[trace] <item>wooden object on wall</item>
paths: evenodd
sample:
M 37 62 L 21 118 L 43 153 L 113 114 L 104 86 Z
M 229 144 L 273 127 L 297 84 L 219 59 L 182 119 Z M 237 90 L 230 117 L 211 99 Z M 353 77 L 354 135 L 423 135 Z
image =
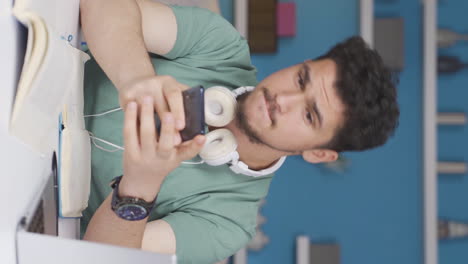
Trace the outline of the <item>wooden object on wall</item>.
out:
M 251 53 L 269 53 L 276 52 L 277 46 L 276 21 L 277 0 L 255 0 L 249 1 L 248 12 L 248 40 Z
M 398 16 L 394 18 L 376 18 L 374 21 L 374 44 L 375 48 L 381 56 L 384 62 L 391 70 L 396 71 L 402 71 L 404 66 L 404 20 Z
M 341 262 L 340 245 L 335 243 L 324 243 L 326 244 L 318 243 L 311 243 L 310 246 L 310 252 L 309 250 L 310 258 L 310 263 L 331 264 L 340 264 Z

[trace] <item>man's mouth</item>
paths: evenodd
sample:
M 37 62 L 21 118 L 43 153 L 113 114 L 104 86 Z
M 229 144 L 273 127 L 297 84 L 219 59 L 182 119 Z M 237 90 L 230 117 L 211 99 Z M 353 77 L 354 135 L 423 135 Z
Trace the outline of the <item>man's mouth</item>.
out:
M 272 123 L 272 126 L 274 126 L 276 122 L 275 117 L 276 105 L 275 98 L 271 96 L 268 90 L 264 87 L 263 88 L 263 92 L 266 104 L 268 116 L 270 119 Z

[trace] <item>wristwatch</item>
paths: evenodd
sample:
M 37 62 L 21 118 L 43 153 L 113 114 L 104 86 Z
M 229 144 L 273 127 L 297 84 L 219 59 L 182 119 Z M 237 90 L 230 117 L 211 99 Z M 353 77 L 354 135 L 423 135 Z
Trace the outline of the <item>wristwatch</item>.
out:
M 142 199 L 134 197 L 121 197 L 118 195 L 119 189 L 119 184 L 123 176 L 118 176 L 111 181 L 111 186 L 113 190 L 111 205 L 111 209 L 116 213 L 116 215 L 125 220 L 132 221 L 136 221 L 141 220 L 147 217 L 150 213 L 153 207 L 157 197 L 151 202 L 148 202 Z

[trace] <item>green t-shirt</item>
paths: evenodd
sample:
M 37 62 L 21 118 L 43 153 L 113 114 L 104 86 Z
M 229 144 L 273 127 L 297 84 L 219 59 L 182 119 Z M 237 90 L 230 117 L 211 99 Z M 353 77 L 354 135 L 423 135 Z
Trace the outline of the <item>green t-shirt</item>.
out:
M 151 215 L 150 220 L 163 219 L 171 225 L 176 237 L 176 252 L 179 263 L 212 263 L 226 258 L 244 246 L 254 236 L 259 202 L 267 193 L 273 175 L 256 178 L 234 173 L 225 165 L 214 167 L 203 164 L 195 165 L 182 164 L 165 178 L 158 195 L 156 206 Z M 219 85 L 231 88 L 248 85 L 253 86 L 257 84 L 255 68 L 251 65 L 248 44 L 231 25 L 221 17 L 206 10 L 197 8 L 173 6 L 178 26 L 177 40 L 173 49 L 164 56 L 152 55 L 152 62 L 159 75 L 170 75 L 188 86 L 202 85 L 208 87 Z M 83 234 L 91 217 L 111 191 L 109 183 L 112 178 L 122 174 L 122 151 L 107 152 L 92 145 L 92 173 L 91 192 L 88 208 L 83 212 L 82 227 Z M 86 63 L 85 74 L 85 115 L 104 112 L 119 106 L 117 90 L 97 64 L 96 60 L 92 59 Z M 118 145 L 123 146 L 122 134 L 123 116 L 122 110 L 99 117 L 86 118 L 86 128 L 97 137 Z M 105 148 L 113 149 L 109 146 L 95 142 Z

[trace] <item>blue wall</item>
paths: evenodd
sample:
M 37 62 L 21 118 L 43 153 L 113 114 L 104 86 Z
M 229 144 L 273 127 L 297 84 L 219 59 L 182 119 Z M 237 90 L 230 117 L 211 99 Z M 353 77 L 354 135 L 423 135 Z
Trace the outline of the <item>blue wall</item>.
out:
M 265 206 L 262 211 L 269 221 L 262 228 L 272 241 L 260 253 L 249 253 L 249 263 L 295 263 L 295 237 L 302 234 L 308 235 L 314 243 L 333 242 L 340 244 L 343 264 L 359 263 L 400 264 L 422 263 L 421 190 L 421 41 L 420 9 L 419 1 L 404 2 L 404 7 L 397 3 L 386 7 L 383 15 L 403 16 L 405 20 L 405 52 L 410 55 L 406 57 L 406 69 L 401 75 L 401 84 L 399 88 L 399 98 L 402 116 L 396 136 L 385 147 L 362 153 L 346 153 L 345 155 L 352 163 L 345 173 L 327 173 L 322 169 L 306 163 L 300 158 L 291 158 L 274 179 Z M 271 55 L 253 56 L 253 62 L 259 69 L 259 79 L 276 70 L 321 54 L 337 42 L 349 36 L 359 33 L 359 10 L 358 1 L 341 0 L 317 1 L 297 0 L 297 34 L 295 38 L 280 40 L 278 54 Z
M 439 204 L 438 208 L 440 217 L 458 220 L 468 222 L 468 211 L 466 205 L 468 201 L 468 182 L 467 175 L 460 177 L 455 177 L 448 175 L 440 175 L 439 180 Z M 464 71 L 457 74 L 444 76 L 440 75 L 438 79 L 438 107 L 439 111 L 455 111 L 468 113 L 468 71 Z M 466 125 L 463 127 L 439 127 L 438 154 L 440 160 L 467 160 L 468 154 L 468 129 Z M 468 5 L 468 1 L 463 0 L 440 1 L 438 12 L 439 26 L 451 29 L 461 33 L 468 33 L 468 22 L 467 18 Z M 439 244 L 440 264 L 463 264 L 468 263 L 468 240 L 463 240 L 459 241 L 444 241 Z M 468 42 L 464 42 L 447 49 L 440 49 L 439 54 L 459 56 L 464 62 L 468 62 Z
M 280 263 L 295 263 L 295 239 L 297 235 L 309 235 L 313 243 L 332 242 L 341 244 L 342 264 L 408 264 L 423 263 L 422 172 L 422 33 L 422 8 L 420 0 L 408 0 L 380 1 L 376 0 L 375 17 L 402 17 L 404 21 L 405 68 L 400 75 L 400 84 L 398 88 L 401 113 L 400 125 L 394 137 L 384 147 L 361 153 L 344 153 L 351 162 L 349 169 L 343 173 L 328 171 L 322 167 L 308 164 L 298 157 L 290 158 L 273 180 L 266 204 L 261 213 L 268 218 L 262 229 L 272 240 L 261 252 L 249 252 L 249 264 Z M 277 70 L 316 56 L 324 52 L 338 41 L 359 33 L 359 1 L 339 0 L 318 1 L 296 0 L 297 12 L 297 34 L 295 38 L 280 39 L 278 53 L 267 55 L 253 55 L 253 63 L 258 67 L 260 79 Z M 468 178 L 441 175 L 439 181 L 439 216 L 446 218 L 468 221 L 468 210 L 464 207 L 468 199 Z M 439 111 L 468 111 L 468 76 L 466 72 L 451 76 L 439 76 Z M 467 126 L 461 128 L 443 127 L 439 129 L 439 159 L 465 160 L 468 155 Z M 463 32 L 468 33 L 468 23 L 466 19 L 468 1 L 464 0 L 439 1 L 439 25 Z M 468 241 L 440 242 L 440 264 L 468 263 Z M 444 54 L 458 55 L 468 63 L 468 44 L 460 44 L 452 48 L 439 51 Z M 221 0 L 224 12 L 230 16 L 231 1 Z

